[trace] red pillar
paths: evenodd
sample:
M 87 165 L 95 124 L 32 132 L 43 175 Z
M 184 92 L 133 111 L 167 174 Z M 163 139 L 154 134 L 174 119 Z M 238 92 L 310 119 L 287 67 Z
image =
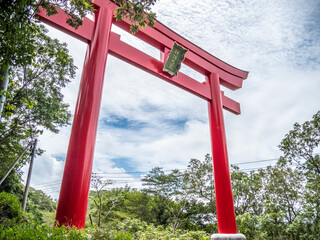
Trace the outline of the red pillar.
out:
M 237 230 L 235 216 L 231 182 L 228 159 L 223 113 L 219 76 L 215 73 L 211 73 L 208 79 L 210 85 L 212 100 L 208 102 L 209 112 L 209 118 L 213 159 L 215 187 L 216 201 L 217 211 L 218 227 L 219 233 L 237 233 Z
M 94 152 L 96 133 L 98 121 L 102 91 L 110 35 L 113 15 L 111 10 L 104 8 L 100 8 L 95 13 L 95 29 L 86 53 L 80 86 L 78 96 L 71 133 L 60 193 L 57 210 L 56 219 L 59 225 L 75 226 L 79 229 L 84 228 L 85 224 L 88 198 L 92 168 L 92 164 Z

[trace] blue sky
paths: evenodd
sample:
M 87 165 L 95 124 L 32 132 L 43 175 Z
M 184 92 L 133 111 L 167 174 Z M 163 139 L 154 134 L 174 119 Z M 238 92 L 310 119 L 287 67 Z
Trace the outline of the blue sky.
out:
M 251 72 L 242 89 L 235 91 L 224 89 L 226 95 L 241 103 L 242 114 L 238 116 L 224 111 L 230 164 L 245 162 L 278 158 L 281 154 L 277 146 L 295 122 L 303 122 L 310 119 L 320 108 L 320 1 L 258 0 L 254 1 L 218 0 L 213 1 L 207 0 L 160 0 L 154 8 L 159 20 L 170 28 L 215 56 L 237 67 Z M 191 158 L 203 159 L 206 154 L 211 152 L 206 102 L 111 56 L 108 56 L 95 152 L 93 171 L 99 173 L 106 178 L 122 177 L 115 186 L 128 185 L 140 188 L 139 177 L 158 165 L 166 169 L 185 169 Z M 57 199 L 71 127 L 61 129 L 60 134 L 44 133 L 39 144 L 46 152 L 40 157 L 36 158 L 31 185 L 44 189 Z M 50 35 L 67 43 L 78 68 L 76 79 L 64 90 L 65 99 L 70 105 L 70 111 L 74 110 L 86 45 L 55 30 L 50 30 Z M 158 51 L 114 27 L 111 29 L 121 34 L 121 39 L 155 57 L 159 57 Z M 239 165 L 244 169 L 264 166 L 275 161 Z M 187 68 L 182 68 L 183 72 L 189 74 L 199 80 L 203 80 L 203 75 L 194 73 Z

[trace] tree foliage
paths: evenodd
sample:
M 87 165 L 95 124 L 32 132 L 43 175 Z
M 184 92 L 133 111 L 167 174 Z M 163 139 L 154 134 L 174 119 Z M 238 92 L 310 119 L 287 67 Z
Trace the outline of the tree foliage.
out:
M 263 191 L 263 180 L 265 176 L 263 171 L 255 172 L 249 172 L 249 173 L 241 171 L 239 167 L 231 164 L 231 172 L 232 186 L 234 198 L 235 210 L 236 215 L 241 215 L 248 212 L 258 215 L 262 213 Z
M 92 12 L 91 1 L 82 0 L 80 1 L 62 1 L 57 0 L 53 1 L 40 0 L 42 1 L 32 0 L 20 0 L 10 1 L 2 0 L 0 6 L 0 41 L 1 45 L 0 50 L 0 66 L 4 68 L 11 66 L 22 66 L 30 64 L 36 53 L 34 52 L 35 48 L 34 44 L 36 40 L 38 28 L 33 17 L 40 6 L 47 10 L 48 15 L 56 14 L 57 12 L 55 7 L 59 7 L 66 11 L 69 17 L 67 21 L 68 24 L 76 28 L 82 24 L 82 19 L 90 10 Z
M 34 43 L 36 40 L 36 35 L 38 28 L 35 22 L 34 15 L 41 7 L 46 10 L 48 17 L 58 13 L 57 8 L 64 10 L 67 14 L 66 23 L 76 29 L 82 24 L 82 20 L 85 16 L 94 11 L 92 0 L 79 0 L 75 1 L 71 0 L 18 0 L 12 1 L 0 0 L 0 64 L 1 70 L 5 70 L 10 66 L 22 66 L 30 64 L 35 55 L 34 49 L 35 49 Z M 132 24 L 131 30 L 133 34 L 139 30 L 139 26 L 144 27 L 147 25 L 153 26 L 155 21 L 155 14 L 151 12 L 150 7 L 155 4 L 156 0 L 137 0 L 132 1 L 122 0 L 115 0 L 116 3 L 120 5 L 116 12 L 115 16 L 117 20 L 121 20 L 127 17 Z
M 148 25 L 152 27 L 154 27 L 155 21 L 155 15 L 156 14 L 151 11 L 151 7 L 155 4 L 157 0 L 135 0 L 131 1 L 127 0 L 114 0 L 115 3 L 120 5 L 120 7 L 116 9 L 116 12 L 115 17 L 117 21 L 128 19 L 131 24 L 130 29 L 131 33 L 134 34 L 139 31 L 139 27 L 145 28 Z
M 203 161 L 196 159 L 191 159 L 188 166 L 186 173 L 185 173 L 187 178 L 188 186 L 193 196 L 194 205 L 199 206 L 195 213 L 194 220 L 198 225 L 202 222 L 209 222 L 213 223 L 216 218 L 216 211 L 214 185 L 212 159 L 208 153 Z
M 9 221 L 12 223 L 17 223 L 21 221 L 23 219 L 24 215 L 22 209 L 22 208 L 17 198 L 17 197 L 12 194 L 4 192 L 1 192 L 0 195 L 0 224 L 5 223 Z
M 44 27 L 39 26 L 36 39 L 34 43 L 34 47 L 35 56 L 32 60 L 31 64 L 24 67 L 11 67 L 9 73 L 10 84 L 8 90 L 4 110 L 1 114 L 2 120 L 0 123 L 0 157 L 2 164 L 1 172 L 1 178 L 18 157 L 29 144 L 31 138 L 35 138 L 42 134 L 44 129 L 57 133 L 60 127 L 68 125 L 71 115 L 68 109 L 68 104 L 63 102 L 63 96 L 61 91 L 75 76 L 75 68 L 72 58 L 69 56 L 66 44 L 61 43 L 57 40 L 46 36 L 47 31 Z M 20 168 L 27 160 L 31 150 L 29 147 L 17 166 L 16 170 Z M 42 151 L 38 149 L 37 153 L 41 154 Z
M 70 115 L 67 104 L 63 103 L 63 96 L 60 90 L 75 76 L 75 67 L 69 55 L 65 44 L 61 44 L 56 40 L 46 36 L 47 31 L 44 27 L 37 24 L 34 16 L 41 6 L 46 11 L 48 16 L 57 14 L 57 7 L 63 10 L 68 14 L 67 24 L 77 29 L 82 23 L 82 18 L 94 10 L 91 0 L 68 1 L 56 0 L 25 0 L 5 1 L 1 0 L 0 5 L 0 96 L 6 95 L 4 111 L 0 113 L 0 158 L 4 163 L 0 173 L 2 177 L 17 157 L 28 146 L 30 137 L 38 137 L 44 128 L 54 132 L 58 132 L 58 128 L 69 123 Z M 117 19 L 128 17 L 134 26 L 139 25 L 143 27 L 147 24 L 154 25 L 154 14 L 150 12 L 150 7 L 154 4 L 155 0 L 130 1 L 116 1 L 120 6 L 116 15 Z M 7 72 L 9 76 L 9 87 L 5 92 L 2 88 L 2 83 L 7 77 Z M 30 152 L 29 148 L 18 165 L 24 164 Z
M 31 218 L 42 223 L 49 221 L 44 217 L 47 215 L 51 213 L 55 213 L 57 204 L 53 199 L 43 192 L 44 191 L 33 189 L 35 188 L 30 187 L 27 204 L 26 207 L 26 212 L 29 213 Z M 50 219 L 49 222 L 51 222 Z
M 148 187 L 145 191 L 155 197 L 160 199 L 165 205 L 168 212 L 169 210 L 171 217 L 171 221 L 172 227 L 175 232 L 179 226 L 181 217 L 182 217 L 186 208 L 191 195 L 191 190 L 188 186 L 187 181 L 187 175 L 182 172 L 178 170 L 172 170 L 171 173 L 167 174 L 164 173 L 161 168 L 153 168 L 147 176 L 142 179 L 143 185 Z
M 279 146 L 280 150 L 283 151 L 285 160 L 291 164 L 293 163 L 297 164 L 297 168 L 305 173 L 310 176 L 320 175 L 320 163 L 319 154 L 314 154 L 314 150 L 320 150 L 318 149 L 320 142 L 320 111 L 318 111 L 313 117 L 312 121 L 307 121 L 303 124 L 295 123 L 292 130 L 286 135 Z
M 93 197 L 92 198 L 95 205 L 97 209 L 98 214 L 97 222 L 97 226 L 100 227 L 101 225 L 101 215 L 102 209 L 106 204 L 106 195 L 105 197 L 106 191 L 103 190 L 107 186 L 112 184 L 112 181 L 108 180 L 105 180 L 100 176 L 96 173 L 93 173 L 92 176 L 91 181 L 91 185 L 95 191 L 95 193 Z M 111 206 L 107 212 L 105 208 L 103 219 L 104 218 L 107 218 L 117 201 L 111 201 Z
M 41 225 L 37 222 L 25 222 L 18 224 L 7 225 L 1 224 L 0 227 L 0 239 L 7 240 L 26 240 L 24 239 L 33 240 L 55 240 L 57 239 L 62 240 L 66 239 L 71 240 L 86 240 L 91 239 L 87 234 L 80 230 L 73 228 L 65 228 L 64 226 L 60 227 L 49 227 L 45 225 Z
M 309 233 L 320 238 L 320 159 L 319 153 L 314 152 L 319 149 L 320 139 L 320 110 L 317 113 L 313 115 L 313 119 L 305 122 L 303 124 L 295 123 L 292 130 L 288 133 L 282 141 L 279 147 L 284 152 L 284 162 L 292 165 L 296 165 L 296 169 L 304 178 L 303 190 L 302 213 L 298 218 L 299 224 L 304 223 L 303 229 L 308 229 Z M 298 225 L 297 220 L 293 224 Z

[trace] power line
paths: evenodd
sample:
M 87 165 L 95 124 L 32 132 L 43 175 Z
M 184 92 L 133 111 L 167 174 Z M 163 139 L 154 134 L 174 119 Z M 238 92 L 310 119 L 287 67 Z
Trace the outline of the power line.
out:
M 253 163 L 266 162 L 279 160 L 279 158 L 275 158 L 273 159 L 268 159 L 262 160 L 250 161 L 246 162 L 234 163 L 231 165 L 236 165 L 249 164 Z
M 137 183 L 141 183 L 141 180 L 132 178 L 133 177 L 127 176 L 119 176 L 108 178 L 107 175 L 113 175 L 118 174 L 116 175 L 127 174 L 125 175 L 134 174 L 143 174 L 150 173 L 150 171 L 133 171 L 129 172 L 115 172 L 95 173 L 98 175 L 102 176 L 103 180 L 104 179 L 112 180 L 114 184 L 122 184 Z M 38 190 L 49 192 L 55 192 L 59 191 L 61 183 L 61 180 L 55 180 L 57 181 L 48 182 L 40 184 L 33 185 L 34 188 L 38 188 Z M 234 165 L 250 164 L 262 162 L 267 162 L 279 160 L 279 158 L 275 158 L 271 159 L 266 159 L 247 162 L 235 163 L 231 165 Z M 265 167 L 261 167 L 251 168 L 240 169 L 240 171 L 247 172 L 253 171 L 261 169 L 266 169 L 267 167 L 266 165 Z M 166 169 L 160 171 L 167 172 L 175 170 L 184 171 L 188 169 Z M 319 155 L 319 153 L 315 153 L 312 155 Z M 134 176 L 142 178 L 144 176 Z
M 135 174 L 139 173 L 141 174 L 150 173 L 150 171 L 133 171 L 131 172 L 114 172 L 110 173 L 112 172 L 108 173 L 109 172 L 103 173 L 96 173 L 94 174 L 103 175 L 107 175 L 111 174 L 109 175 L 118 174 Z M 167 172 L 171 171 L 176 170 L 184 171 L 188 169 L 164 169 L 166 170 L 162 170 L 160 171 Z
M 61 180 L 58 180 L 50 182 L 34 185 L 33 186 L 33 187 L 39 189 L 37 190 L 46 191 L 55 188 L 59 189 L 61 184 Z M 128 176 L 116 176 L 118 177 L 106 178 L 108 177 L 104 177 L 102 178 L 108 179 L 114 181 L 114 184 L 121 183 L 136 183 L 141 182 L 141 180 L 135 179 L 129 179 L 132 177 Z M 132 172 L 123 172 L 103 173 L 97 173 L 95 174 L 102 175 L 111 175 L 118 174 L 116 175 L 122 174 L 141 173 L 149 173 L 149 171 L 134 171 Z M 166 172 L 176 170 L 184 171 L 188 169 L 167 169 L 161 171 Z M 266 168 L 264 167 L 262 168 L 257 168 L 241 169 L 241 171 L 248 171 Z M 255 161 L 253 162 L 252 163 L 258 162 L 271 161 L 276 159 L 267 159 L 265 160 L 261 160 Z M 246 163 L 250 163 L 252 162 L 249 162 Z M 140 178 L 142 177 L 141 175 Z M 122 180 L 117 180 L 120 179 Z M 127 179 L 129 180 L 124 180 Z
M 251 161 L 236 163 L 231 163 L 231 165 L 236 165 L 251 164 L 255 163 L 264 162 L 276 161 L 280 159 L 280 157 L 277 158 L 267 159 L 266 159 Z M 102 175 L 106 175 L 123 174 L 135 174 L 139 173 L 141 174 L 150 173 L 150 171 L 133 171 L 131 172 L 113 172 L 107 173 L 109 172 L 101 173 L 97 173 L 95 174 Z M 165 169 L 160 171 L 166 172 L 175 170 L 184 171 L 188 169 Z M 312 155 L 316 155 L 320 153 L 316 153 Z
M 47 187 L 41 188 L 36 189 L 38 190 L 42 190 L 40 191 L 48 190 L 56 188 L 60 188 L 60 183 L 59 185 Z
M 55 180 L 57 181 L 53 181 L 39 184 L 32 184 L 34 188 L 35 187 L 39 187 L 55 184 L 60 184 L 61 182 L 61 180 Z

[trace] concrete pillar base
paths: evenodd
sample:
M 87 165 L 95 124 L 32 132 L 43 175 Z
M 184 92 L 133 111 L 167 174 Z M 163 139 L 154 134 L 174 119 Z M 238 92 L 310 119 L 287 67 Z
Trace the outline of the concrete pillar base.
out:
M 243 240 L 247 238 L 242 234 L 214 234 L 211 236 L 211 240 L 219 240 L 217 239 L 222 240 Z

